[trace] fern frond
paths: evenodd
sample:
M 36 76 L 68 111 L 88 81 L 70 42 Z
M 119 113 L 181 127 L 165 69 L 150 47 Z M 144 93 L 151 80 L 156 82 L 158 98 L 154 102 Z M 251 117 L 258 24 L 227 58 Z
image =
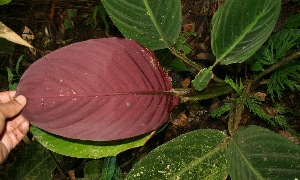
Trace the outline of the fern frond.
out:
M 210 113 L 210 116 L 214 118 L 218 118 L 222 115 L 229 111 L 230 111 L 231 105 L 231 103 L 227 102 L 224 103 L 224 104 Z
M 259 49 L 249 60 L 250 67 L 252 71 L 262 71 L 264 70 L 263 66 L 268 65 L 272 65 L 276 63 L 275 59 L 275 55 L 272 49 L 273 49 L 273 45 L 271 44 L 268 45 L 270 46 L 264 46 Z M 271 48 L 268 47 L 271 46 Z
M 243 86 L 241 78 L 239 83 L 238 84 L 237 79 L 235 83 L 229 76 L 226 76 L 225 81 L 225 82 L 231 86 L 238 94 L 241 94 L 243 90 Z
M 300 13 L 298 13 L 290 17 L 286 20 L 285 24 L 284 24 L 286 28 L 294 28 L 294 29 L 296 28 L 300 28 Z M 296 1 L 298 0 L 293 0 Z
M 250 111 L 251 112 L 255 115 L 268 122 L 272 125 L 275 126 L 275 124 L 271 119 L 263 110 L 261 106 L 262 103 L 257 99 L 253 97 L 249 97 L 246 102 L 246 105 Z
M 271 98 L 273 99 L 276 97 L 278 97 L 278 99 L 282 98 L 283 92 L 287 86 L 289 88 L 293 91 L 298 90 L 299 92 L 300 88 L 300 66 L 298 61 L 298 64 L 295 64 L 295 63 L 285 66 L 282 68 L 273 73 L 270 78 L 267 87 L 267 93 L 270 94 Z
M 276 63 L 286 56 L 288 51 L 292 49 L 295 46 L 300 44 L 300 29 L 282 29 L 270 37 L 267 45 L 261 48 L 249 61 L 251 68 L 252 71 L 262 71 L 265 69 L 262 67 L 272 65 Z
M 282 106 L 278 104 L 279 105 L 275 105 L 275 107 L 278 111 L 278 114 L 273 118 L 275 123 L 279 124 L 282 128 L 286 130 L 291 129 L 291 126 L 287 123 L 287 119 L 285 115 L 286 114 L 291 114 L 296 115 L 296 113 L 295 113 L 289 108 Z
M 277 62 L 280 58 L 281 59 L 286 56 L 287 53 L 291 48 L 300 43 L 299 38 L 300 40 L 300 29 L 283 29 L 271 36 L 269 42 L 271 42 L 276 54 L 276 58 Z
M 264 111 L 261 105 L 262 105 L 260 101 L 254 97 L 249 97 L 246 102 L 246 105 L 253 114 L 259 117 L 263 120 L 264 120 L 273 126 L 279 125 L 282 129 L 290 129 L 290 125 L 288 123 L 286 118 L 284 114 L 287 113 L 287 109 L 284 107 L 276 105 L 275 108 L 277 110 L 277 114 L 273 117 L 272 118 L 267 115 Z
M 285 130 L 290 129 L 290 125 L 287 123 L 287 119 L 286 116 L 282 115 L 278 114 L 280 115 L 275 116 L 273 119 L 274 123 L 278 124 L 281 128 Z

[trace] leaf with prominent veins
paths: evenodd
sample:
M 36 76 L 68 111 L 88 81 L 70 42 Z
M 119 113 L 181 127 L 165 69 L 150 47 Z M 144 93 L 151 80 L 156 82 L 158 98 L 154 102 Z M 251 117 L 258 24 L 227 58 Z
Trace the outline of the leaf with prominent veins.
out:
M 130 40 L 114 38 L 105 38 L 85 41 L 67 46 L 53 52 L 42 58 L 29 67 L 22 77 L 18 87 L 17 94 L 24 94 L 28 99 L 28 103 L 22 113 L 32 124 L 51 133 L 70 138 L 86 140 L 105 141 L 129 138 L 147 133 L 156 129 L 168 120 L 169 114 L 174 106 L 178 102 L 178 98 L 173 96 L 171 79 L 159 64 L 154 54 L 140 45 L 135 40 Z

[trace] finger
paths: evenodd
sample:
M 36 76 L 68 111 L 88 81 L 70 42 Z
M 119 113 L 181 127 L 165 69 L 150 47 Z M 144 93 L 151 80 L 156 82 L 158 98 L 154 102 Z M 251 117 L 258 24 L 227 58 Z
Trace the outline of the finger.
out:
M 16 93 L 16 91 L 7 91 L 5 92 L 0 92 L 0 103 L 5 103 L 9 101 L 13 100 L 14 97 Z
M 24 128 L 24 130 L 22 125 L 21 127 L 21 124 L 25 124 L 26 126 L 26 123 L 29 127 L 29 123 L 21 114 L 15 117 L 10 121 L 7 122 L 6 128 L 6 132 L 11 132 L 17 129 L 21 131 L 19 132 L 25 132 L 22 134 L 27 134 L 27 129 L 29 128 Z
M 11 118 L 17 115 L 24 107 L 26 103 L 26 98 L 23 96 L 21 95 L 10 101 L 9 102 L 0 104 L 0 119 L 2 119 L 4 120 L 8 118 Z
M 8 122 L 6 128 L 6 132 L 4 136 L 3 134 L 2 140 L 1 140 L 6 147 L 7 147 L 8 151 L 12 150 L 23 138 L 27 133 L 29 130 L 29 122 L 21 115 L 12 121 Z

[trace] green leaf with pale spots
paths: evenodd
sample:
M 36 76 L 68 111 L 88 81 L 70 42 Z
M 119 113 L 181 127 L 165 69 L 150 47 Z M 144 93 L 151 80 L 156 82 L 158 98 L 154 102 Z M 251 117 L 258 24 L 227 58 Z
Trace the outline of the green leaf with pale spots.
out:
M 16 180 L 42 180 L 51 179 L 52 177 L 52 173 L 56 166 L 55 162 L 52 156 L 49 151 L 42 146 L 36 140 L 32 140 L 30 144 L 25 146 L 25 148 L 21 150 L 18 154 L 15 162 L 12 167 L 8 170 L 9 179 Z M 53 153 L 54 156 L 57 161 L 62 161 L 63 159 L 61 155 Z
M 240 127 L 234 134 L 232 138 L 229 142 L 226 154 L 226 159 L 228 163 L 228 169 L 231 179 L 299 179 L 300 175 L 300 146 L 280 135 L 265 128 L 257 126 L 249 126 L 245 127 Z
M 128 149 L 141 146 L 145 144 L 145 142 L 155 133 L 148 133 L 144 135 L 132 138 L 122 140 L 112 141 L 89 141 L 73 139 L 65 138 L 60 136 L 54 135 L 48 132 L 42 130 L 34 126 L 30 126 L 30 131 L 34 136 L 37 140 L 39 142 L 45 147 L 50 150 L 63 155 L 80 158 L 98 158 L 110 156 L 114 156 Z
M 158 147 L 144 157 L 141 161 L 137 163 L 128 175 L 126 179 L 220 179 L 224 180 L 227 176 L 225 153 L 227 137 L 223 132 L 216 130 L 203 129 L 187 133 L 172 140 Z

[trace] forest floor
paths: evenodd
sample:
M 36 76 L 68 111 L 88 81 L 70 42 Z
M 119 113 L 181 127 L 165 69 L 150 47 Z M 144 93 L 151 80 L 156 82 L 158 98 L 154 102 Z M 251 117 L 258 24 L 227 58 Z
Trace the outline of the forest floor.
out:
M 24 0 L 14 0 L 9 4 L 4 6 L 0 6 L 0 21 L 9 27 L 18 34 L 26 37 L 37 50 L 34 54 L 28 48 L 8 43 L 6 48 L 0 46 L 0 90 L 4 91 L 8 90 L 8 84 L 7 67 L 14 68 L 20 56 L 23 56 L 19 70 L 21 74 L 33 63 L 44 55 L 59 48 L 72 43 L 95 38 L 114 37 L 112 36 L 122 37 L 121 33 L 117 29 L 106 14 L 101 18 L 101 9 L 95 16 L 95 7 L 99 4 L 98 0 L 85 1 L 87 0 L 71 1 L 58 0 L 56 1 L 32 0 L 28 1 Z M 154 148 L 163 143 L 170 140 L 179 135 L 192 130 L 203 128 L 209 128 L 223 130 L 227 130 L 226 117 L 214 119 L 209 116 L 209 112 L 220 106 L 223 100 L 228 97 L 224 96 L 199 102 L 189 102 L 177 107 L 172 114 L 169 125 L 164 130 L 149 141 L 141 148 L 129 150 L 118 155 L 118 162 L 122 167 L 125 173 L 129 170 L 133 161 L 142 157 Z M 196 36 L 189 37 L 187 42 L 193 51 L 187 56 L 196 62 L 209 66 L 214 62 L 215 58 L 211 51 L 210 44 L 210 21 L 217 8 L 222 5 L 222 1 L 200 0 L 182 0 L 182 31 L 194 33 L 196 31 Z M 190 72 L 169 72 L 177 86 L 185 88 L 191 87 L 191 80 L 194 76 L 194 70 L 190 68 Z M 300 11 L 300 7 L 296 7 L 288 0 L 283 1 L 282 12 L 279 21 L 274 30 L 274 32 L 280 29 L 287 18 Z M 246 63 L 236 65 L 216 68 L 216 74 L 223 79 L 222 74 L 230 74 L 234 76 L 242 76 L 245 71 Z M 287 91 L 285 96 L 280 103 L 292 108 L 299 107 L 300 101 L 300 97 L 298 93 Z M 245 112 L 244 116 L 246 120 L 244 124 L 258 124 L 270 128 L 268 124 L 252 117 L 249 112 Z M 296 132 L 300 133 L 300 123 L 299 118 L 291 117 L 288 122 L 295 127 Z M 18 152 L 18 147 L 10 156 L 9 162 L 13 162 L 15 157 Z M 79 161 L 72 159 L 69 168 L 72 169 Z M 279 133 L 280 129 L 276 127 L 270 127 Z M 298 138 L 290 135 L 285 135 L 294 138 Z

